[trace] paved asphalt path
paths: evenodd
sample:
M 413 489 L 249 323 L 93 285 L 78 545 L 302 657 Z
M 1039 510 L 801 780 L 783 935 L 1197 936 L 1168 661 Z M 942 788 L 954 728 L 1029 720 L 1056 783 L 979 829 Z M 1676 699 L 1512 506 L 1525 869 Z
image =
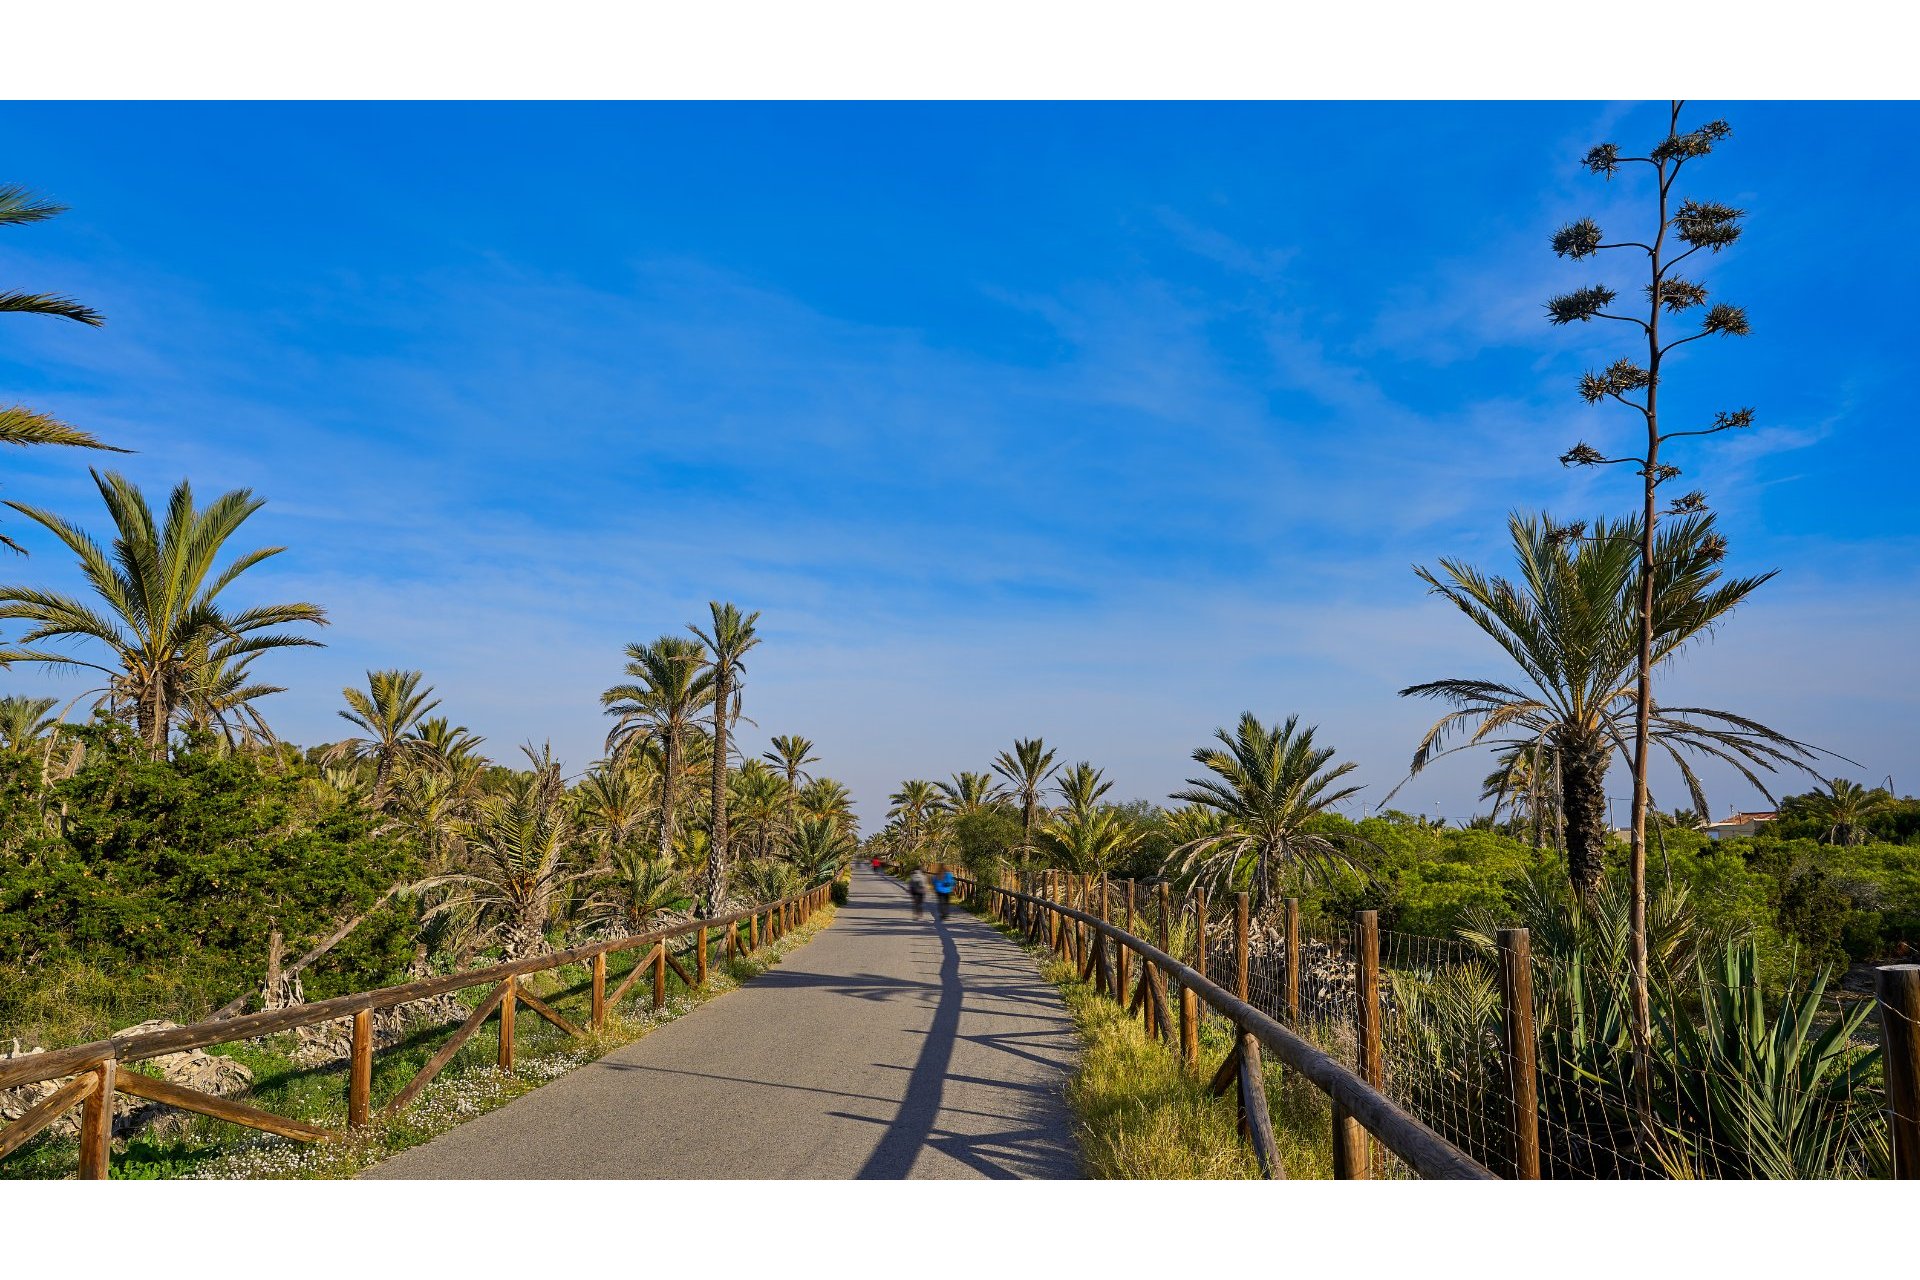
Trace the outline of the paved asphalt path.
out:
M 1062 1090 L 1079 1042 L 1055 991 L 1024 953 L 958 907 L 944 923 L 913 919 L 905 888 L 861 864 L 834 923 L 767 973 L 613 1053 L 365 1172 L 371 1178 L 1070 1178 L 1081 1176 Z

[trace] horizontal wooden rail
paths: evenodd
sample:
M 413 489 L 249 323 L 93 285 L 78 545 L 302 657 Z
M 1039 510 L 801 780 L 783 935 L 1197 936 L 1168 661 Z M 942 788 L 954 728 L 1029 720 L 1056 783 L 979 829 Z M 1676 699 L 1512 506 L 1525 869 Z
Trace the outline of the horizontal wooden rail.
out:
M 377 1010 L 584 961 L 600 955 L 654 945 L 704 926 L 722 926 L 767 912 L 765 905 L 722 916 L 683 923 L 645 933 L 592 943 L 552 953 L 322 1001 L 191 1024 L 166 1030 L 112 1038 L 0 1061 L 0 1088 L 70 1075 L 104 1059 L 131 1062 L 212 1045 L 253 1038 L 346 1017 L 363 1010 Z
M 1077 922 L 1139 956 L 1234 1022 L 1238 1028 L 1318 1087 L 1340 1110 L 1357 1122 L 1421 1176 L 1439 1179 L 1493 1179 L 1495 1175 L 1392 1101 L 1350 1069 L 1244 999 L 1208 979 L 1197 970 L 1159 948 L 1096 915 L 1021 891 L 965 880 L 969 892 L 982 891 L 1002 902 L 1031 906 Z M 1095 946 L 1096 954 L 1104 955 L 1104 946 Z
M 312 1003 L 205 1021 L 169 1030 L 122 1036 L 0 1061 L 0 1089 L 75 1076 L 0 1132 L 0 1158 L 13 1151 L 78 1102 L 87 1106 L 82 1135 L 82 1177 L 105 1177 L 108 1152 L 107 1119 L 116 1082 L 114 1066 L 352 1017 L 353 1042 L 349 1057 L 349 1124 L 368 1120 L 372 1046 L 371 1012 L 478 986 L 493 985 L 495 989 L 382 1112 L 388 1116 L 404 1108 L 496 1010 L 501 1031 L 500 1063 L 511 1070 L 514 1005 L 521 1004 L 571 1035 L 582 1036 L 603 1026 L 605 1017 L 650 963 L 654 970 L 654 1008 L 660 1007 L 667 965 L 691 988 L 703 984 L 708 970 L 703 947 L 711 929 L 724 928 L 732 938 L 739 921 L 749 921 L 757 936 L 759 916 L 780 914 L 796 928 L 829 902 L 829 886 L 821 885 L 778 902 L 541 955 Z M 334 1138 L 340 1133 L 149 1077 L 122 1071 L 118 1091 L 306 1142 Z M 521 977 L 586 961 L 593 962 L 593 1014 L 588 1028 L 579 1027 L 523 987 Z M 647 947 L 651 949 L 608 1000 L 604 992 L 606 955 Z M 669 952 L 668 942 L 684 935 L 697 936 L 703 949 L 696 981 Z

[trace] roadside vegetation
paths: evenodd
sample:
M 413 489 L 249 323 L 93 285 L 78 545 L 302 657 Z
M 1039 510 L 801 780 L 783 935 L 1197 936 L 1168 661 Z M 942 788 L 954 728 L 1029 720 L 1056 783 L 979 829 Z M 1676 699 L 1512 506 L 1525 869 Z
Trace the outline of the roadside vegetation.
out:
M 39 669 L 70 679 L 65 697 L 0 695 L 0 1054 L 95 1040 L 156 1019 L 185 1024 L 431 977 L 771 901 L 835 880 L 859 836 L 846 788 L 823 774 L 806 737 L 778 735 L 761 758 L 743 754 L 736 738 L 760 615 L 715 600 L 709 618 L 609 656 L 605 755 L 573 773 L 544 743 L 498 752 L 450 712 L 422 671 L 395 664 L 340 692 L 341 737 L 302 747 L 275 734 L 271 701 L 330 622 L 322 604 L 253 597 L 259 567 L 287 551 L 245 539 L 265 500 L 244 488 L 208 497 L 182 479 L 159 505 L 121 473 L 93 471 L 99 506 L 65 513 L 13 500 L 6 546 L 72 558 L 85 586 L 74 595 L 47 587 L 25 557 L 0 584 L 0 669 Z M 309 1034 L 216 1048 L 254 1106 L 338 1122 L 341 1057 Z M 227 1126 L 196 1119 L 164 1143 L 137 1125 L 115 1170 L 130 1176 L 181 1172 L 214 1158 Z M 451 996 L 425 1011 L 379 1057 L 376 1093 L 415 1071 L 465 1009 Z M 0 444 L 111 449 L 85 431 L 37 409 L 0 409 Z M 4 292 L 2 311 L 100 325 L 98 313 L 58 294 Z M 0 229 L 43 221 L 61 208 L 16 187 L 0 187 Z M 7 1159 L 6 1172 L 60 1168 L 57 1126 Z M 537 1061 L 574 1062 L 642 1026 L 626 1022 L 586 1047 L 541 1050 L 544 1028 L 526 1028 Z M 533 980 L 551 1004 L 579 1000 L 581 973 Z M 32 1086 L 0 1092 L 0 1119 L 15 1117 L 39 1095 Z M 486 1097 L 505 1098 L 522 1085 L 501 1079 Z
M 522 1017 L 516 1027 L 517 1054 L 513 1073 L 500 1072 L 495 1063 L 498 1035 L 478 1034 L 457 1052 L 450 1065 L 402 1111 L 390 1116 L 379 1110 L 448 1038 L 452 1026 L 425 1026 L 374 1057 L 374 1123 L 342 1140 L 308 1144 L 275 1137 L 209 1118 L 177 1115 L 161 1132 L 137 1135 L 126 1142 L 110 1166 L 113 1178 L 343 1178 L 477 1117 L 651 1032 L 764 972 L 832 922 L 831 906 L 769 946 L 714 965 L 706 988 L 689 988 L 669 971 L 666 1004 L 655 1012 L 644 980 L 600 1030 L 577 1039 L 536 1018 Z M 301 1039 L 290 1033 L 218 1048 L 250 1069 L 254 1077 L 247 1101 L 282 1116 L 331 1128 L 345 1127 L 345 1063 L 313 1064 L 301 1056 Z M 583 965 L 530 974 L 526 984 L 541 999 L 580 1025 L 588 1023 L 590 973 Z M 0 1166 L 0 1178 L 66 1177 L 77 1159 L 72 1138 L 37 1141 Z M 609 979 L 617 983 L 645 952 L 621 956 Z M 470 1010 L 486 993 L 477 987 L 456 998 Z

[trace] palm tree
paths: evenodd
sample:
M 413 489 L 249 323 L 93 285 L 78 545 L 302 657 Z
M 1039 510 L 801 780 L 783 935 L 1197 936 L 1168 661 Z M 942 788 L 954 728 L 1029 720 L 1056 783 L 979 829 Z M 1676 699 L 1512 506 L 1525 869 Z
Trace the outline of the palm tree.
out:
M 436 754 L 427 741 L 412 732 L 427 712 L 439 704 L 437 699 L 430 699 L 431 687 L 421 688 L 421 671 L 389 669 L 367 672 L 368 689 L 364 691 L 350 687 L 341 690 L 349 708 L 336 713 L 366 735 L 347 738 L 329 749 L 325 758 L 374 762 L 375 776 L 371 805 L 376 810 L 384 810 L 388 797 L 390 779 L 395 768 L 405 763 L 431 761 Z
M 946 810 L 960 817 L 990 809 L 1004 797 L 989 774 L 964 771 L 953 775 L 951 782 L 941 782 L 936 784 L 944 798 L 942 803 Z
M 812 886 L 835 879 L 846 867 L 856 848 L 855 841 L 832 819 L 802 818 L 787 838 L 786 857 L 799 872 L 806 886 Z
M 606 892 L 633 932 L 644 932 L 659 915 L 673 910 L 685 899 L 687 892 L 684 878 L 669 858 L 659 856 L 656 850 L 629 843 L 617 845 L 612 849 L 609 866 L 601 873 Z
M 46 414 L 18 405 L 0 407 L 0 443 L 22 446 L 55 445 L 122 451 L 97 440 L 94 436 Z M 0 311 L 53 316 L 97 327 L 105 323 L 101 314 L 68 298 L 56 295 L 0 291 Z M 64 207 L 44 200 L 16 185 L 0 186 L 0 228 L 42 221 L 65 211 Z M 0 535 L 0 543 L 19 553 L 24 550 L 10 539 Z
M 708 864 L 702 884 L 702 902 L 714 909 L 726 898 L 728 859 L 727 805 L 728 727 L 740 712 L 740 685 L 744 672 L 744 655 L 760 642 L 754 630 L 761 613 L 742 614 L 734 604 L 710 601 L 711 631 L 689 625 L 707 650 L 707 670 L 713 681 L 713 756 L 711 778 L 711 843 Z
M 671 859 L 677 832 L 677 792 L 688 733 L 694 732 L 697 714 L 713 701 L 713 674 L 701 668 L 702 651 L 697 641 L 666 634 L 650 645 L 628 644 L 625 671 L 635 682 L 616 685 L 602 693 L 602 705 L 617 720 L 607 739 L 608 752 L 617 759 L 645 741 L 657 742 L 660 749 L 658 854 Z
M 1542 849 L 1548 821 L 1553 821 L 1557 844 L 1560 814 L 1558 769 L 1553 751 L 1544 744 L 1537 744 L 1530 750 L 1514 747 L 1500 753 L 1495 769 L 1483 779 L 1480 799 L 1494 802 L 1488 825 L 1497 827 L 1503 808 L 1510 816 L 1509 830 L 1523 820 L 1530 826 L 1532 847 Z
M 574 830 L 563 790 L 556 796 L 557 769 L 538 763 L 532 777 L 517 777 L 507 793 L 489 802 L 463 834 L 467 870 L 421 882 L 416 889 L 453 885 L 457 892 L 424 914 L 423 920 L 454 910 L 472 912 L 479 930 L 476 946 L 499 940 L 509 960 L 544 949 L 546 930 L 570 885 L 593 873 L 574 869 L 570 860 Z
M 1824 843 L 1851 845 L 1862 843 L 1871 835 L 1871 823 L 1892 809 L 1893 797 L 1883 788 L 1868 789 L 1850 780 L 1836 777 L 1827 782 L 1825 792 L 1818 789 L 1804 795 L 1790 797 L 1782 804 L 1783 816 L 1799 817 L 1825 826 Z
M 606 853 L 625 847 L 652 814 L 646 787 L 632 763 L 593 770 L 583 779 L 576 791 L 580 822 L 584 833 Z M 660 855 L 656 849 L 654 855 L 660 861 L 670 863 L 670 858 Z
M 269 629 L 297 623 L 325 625 L 325 611 L 310 603 L 263 605 L 227 612 L 218 597 L 244 572 L 285 549 L 260 548 L 241 554 L 216 572 L 215 563 L 226 542 L 263 503 L 245 489 L 227 492 L 203 510 L 195 507 L 190 483 L 183 481 L 172 491 L 165 524 L 158 527 L 142 492 L 121 475 L 93 475 L 117 530 L 111 556 L 80 527 L 48 512 L 13 502 L 7 504 L 51 531 L 76 554 L 88 583 L 106 606 L 105 612 L 76 598 L 26 586 L 0 586 L 0 619 L 23 619 L 35 624 L 12 646 L 0 652 L 0 663 L 26 661 L 96 670 L 107 676 L 106 697 L 111 705 L 129 708 L 139 736 L 156 752 L 164 749 L 170 728 L 187 705 L 200 670 L 285 646 L 318 646 L 318 641 Z M 68 638 L 96 642 L 118 668 L 72 654 L 31 647 L 43 641 Z
M 797 735 L 772 737 L 770 749 L 763 754 L 763 759 L 780 767 L 787 784 L 788 803 L 786 818 L 788 829 L 792 831 L 795 821 L 795 810 L 802 778 L 807 776 L 804 771 L 805 765 L 819 762 L 811 753 L 816 745 L 810 740 Z
M 390 804 L 426 851 L 428 870 L 437 874 L 453 864 L 464 846 L 463 835 L 480 797 L 460 770 L 430 769 L 404 773 L 398 779 Z M 333 789 L 351 801 L 359 777 L 350 771 L 327 769 L 323 775 Z
M 798 807 L 802 817 L 832 820 L 844 830 L 851 832 L 854 824 L 850 793 L 844 785 L 831 778 L 816 777 L 801 788 L 798 798 Z
M 900 789 L 890 797 L 891 808 L 887 817 L 899 825 L 901 836 L 910 849 L 918 849 L 940 806 L 939 791 L 932 782 L 916 779 L 903 782 Z
M 1041 825 L 1037 847 L 1050 864 L 1075 873 L 1098 876 L 1108 873 L 1139 845 L 1143 835 L 1117 810 L 1074 806 L 1064 816 Z
M 1525 677 L 1517 685 L 1481 679 L 1451 679 L 1410 686 L 1401 695 L 1437 698 L 1455 708 L 1429 728 L 1414 756 L 1410 776 L 1444 755 L 1473 746 L 1550 750 L 1558 764 L 1570 880 L 1585 898 L 1600 884 L 1607 839 L 1605 776 L 1613 754 L 1630 750 L 1638 657 L 1637 582 L 1639 527 L 1637 521 L 1595 522 L 1590 532 L 1515 513 L 1508 522 L 1521 573 L 1517 584 L 1450 559 L 1439 562 L 1445 577 L 1417 569 L 1433 591 L 1454 603 L 1498 644 Z M 1655 582 L 1655 664 L 1667 662 L 1723 619 L 1773 574 L 1720 581 L 1724 542 L 1715 531 L 1711 514 L 1671 518 L 1660 526 Z M 1729 764 L 1764 794 L 1767 790 L 1754 771 L 1786 764 L 1804 768 L 1812 750 L 1746 717 L 1704 707 L 1654 707 L 1651 741 L 1677 764 L 1698 810 L 1708 806 L 1689 754 Z M 1467 732 L 1466 742 L 1443 750 L 1446 738 Z
M 784 778 L 761 761 L 753 758 L 729 775 L 729 805 L 730 821 L 737 821 L 737 830 L 751 856 L 765 856 L 770 852 L 776 836 L 787 829 L 787 815 L 792 811 L 793 799 Z
M 1090 762 L 1082 761 L 1060 771 L 1056 776 L 1055 788 L 1066 803 L 1070 812 L 1081 815 L 1090 812 L 1099 801 L 1112 788 L 1112 783 L 1104 779 L 1103 771 L 1092 766 Z
M 447 716 L 421 718 L 412 729 L 412 736 L 424 745 L 436 765 L 442 769 L 455 769 L 465 761 L 477 758 L 478 747 L 485 742 L 485 738 L 474 735 L 466 726 L 454 726 Z
M 9 695 L 0 698 L 0 748 L 17 754 L 40 744 L 58 729 L 61 720 L 48 714 L 57 704 L 58 698 Z
M 1314 831 L 1314 820 L 1360 790 L 1356 785 L 1333 789 L 1338 781 L 1358 767 L 1350 761 L 1328 767 L 1335 749 L 1314 747 L 1315 726 L 1299 727 L 1297 716 L 1290 716 L 1281 728 L 1268 729 L 1249 712 L 1243 714 L 1235 731 L 1216 730 L 1219 747 L 1197 748 L 1192 757 L 1214 776 L 1188 780 L 1189 789 L 1171 794 L 1171 798 L 1210 808 L 1224 819 L 1222 828 L 1174 849 L 1173 856 L 1183 858 L 1183 873 L 1225 892 L 1250 885 L 1256 910 L 1278 898 L 1282 873 L 1291 869 L 1324 881 L 1341 868 L 1358 866 L 1358 851 L 1372 847 L 1354 835 Z
M 1037 820 L 1040 790 L 1054 771 L 1055 752 L 1047 749 L 1040 737 L 1029 740 L 1016 740 L 1012 752 L 999 752 L 993 763 L 993 769 L 1007 780 L 1022 806 L 1023 826 L 1023 845 L 1030 845 Z
M 281 686 L 250 682 L 249 667 L 257 655 L 252 654 L 229 660 L 207 659 L 194 668 L 194 680 L 186 694 L 183 724 L 190 731 L 220 735 L 219 740 L 228 750 L 241 745 L 263 746 L 275 741 L 273 733 L 254 701 L 286 690 Z

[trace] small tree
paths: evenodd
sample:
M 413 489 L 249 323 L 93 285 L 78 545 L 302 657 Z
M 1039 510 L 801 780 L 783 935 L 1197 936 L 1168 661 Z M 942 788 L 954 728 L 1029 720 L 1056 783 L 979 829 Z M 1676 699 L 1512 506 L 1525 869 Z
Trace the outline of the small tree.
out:
M 1561 325 L 1601 318 L 1639 328 L 1647 346 L 1645 360 L 1622 356 L 1600 371 L 1584 373 L 1579 391 L 1588 404 L 1612 400 L 1638 413 L 1644 428 L 1644 453 L 1612 458 L 1583 441 L 1561 457 L 1563 465 L 1635 465 L 1642 480 L 1638 609 L 1639 651 L 1632 760 L 1632 796 L 1629 870 L 1631 1023 L 1636 1077 L 1644 1107 L 1650 1085 L 1651 1018 L 1646 931 L 1646 848 L 1654 651 L 1654 562 L 1661 486 L 1681 476 L 1681 469 L 1661 460 L 1661 446 L 1677 438 L 1710 435 L 1752 426 L 1752 408 L 1721 411 L 1709 422 L 1664 432 L 1657 404 L 1666 358 L 1681 346 L 1712 336 L 1744 336 L 1750 327 L 1744 310 L 1726 303 L 1709 304 L 1705 286 L 1675 273 L 1680 263 L 1704 250 L 1715 255 L 1739 238 L 1744 211 L 1717 202 L 1675 198 L 1675 184 L 1687 162 L 1707 155 L 1732 132 L 1723 119 L 1684 133 L 1677 128 L 1683 102 L 1672 102 L 1668 134 L 1645 155 L 1627 156 L 1613 142 L 1593 146 L 1583 160 L 1588 170 L 1610 180 L 1627 165 L 1647 164 L 1655 176 L 1653 224 L 1645 240 L 1608 241 L 1594 219 L 1584 218 L 1558 230 L 1551 243 L 1557 255 L 1578 261 L 1606 251 L 1625 251 L 1645 260 L 1644 304 L 1616 310 L 1617 292 L 1601 283 L 1553 298 L 1546 304 L 1550 323 Z M 1705 496 L 1696 490 L 1672 501 L 1672 514 L 1704 510 Z M 1693 324 L 1684 337 L 1663 335 L 1662 321 Z

